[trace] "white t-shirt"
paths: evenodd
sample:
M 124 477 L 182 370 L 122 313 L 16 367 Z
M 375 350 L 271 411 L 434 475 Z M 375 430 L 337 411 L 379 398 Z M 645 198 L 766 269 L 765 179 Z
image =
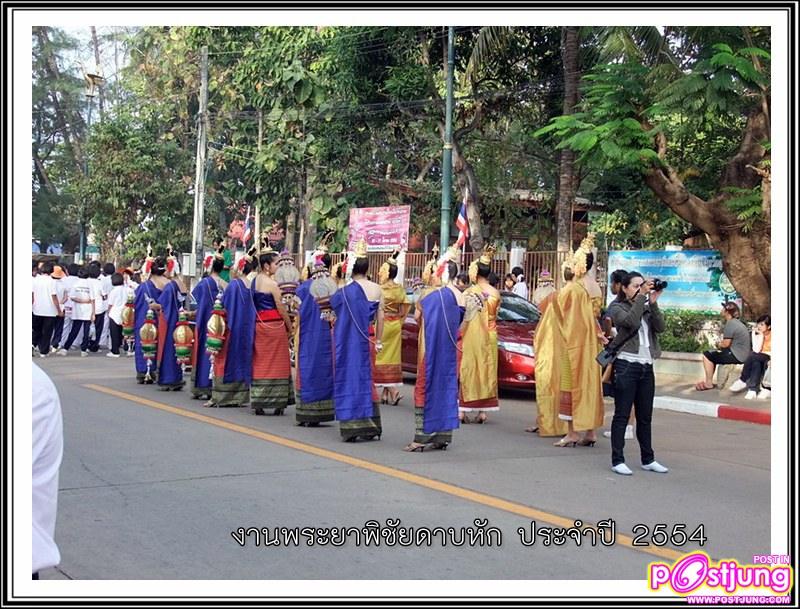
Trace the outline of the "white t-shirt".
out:
M 78 279 L 70 291 L 70 298 L 72 301 L 72 319 L 78 321 L 86 321 L 91 320 L 92 310 L 92 306 L 91 302 L 84 303 L 76 302 L 80 300 L 86 300 L 91 301 L 94 297 L 92 287 L 88 278 Z
M 99 278 L 89 278 L 88 281 L 89 281 L 93 291 L 93 297 L 95 300 L 95 314 L 98 315 L 107 311 L 107 299 L 108 293 L 103 291 L 103 287 Z
M 101 274 L 99 278 L 102 287 L 105 294 L 109 295 L 113 288 L 114 287 L 112 283 L 110 275 Z
M 516 282 L 512 289 L 512 292 L 526 299 L 528 298 L 528 287 L 524 280 Z
M 65 317 L 71 317 L 73 303 L 70 298 L 70 294 L 72 289 L 78 280 L 78 276 L 67 276 L 58 281 L 67 296 L 67 300 L 62 306 L 65 312 Z
M 120 286 L 114 286 L 109 295 L 107 303 L 109 308 L 109 316 L 117 325 L 122 325 L 122 313 L 128 299 L 129 294 L 134 294 L 125 284 Z
M 57 509 L 59 470 L 63 453 L 63 427 L 60 401 L 56 388 L 50 379 L 36 364 L 32 362 L 32 573 L 58 565 L 60 561 L 60 553 L 54 539 Z
M 56 317 L 58 313 L 56 306 L 53 302 L 52 295 L 58 296 L 56 282 L 50 275 L 40 274 L 32 279 L 33 289 L 33 314 L 39 316 Z

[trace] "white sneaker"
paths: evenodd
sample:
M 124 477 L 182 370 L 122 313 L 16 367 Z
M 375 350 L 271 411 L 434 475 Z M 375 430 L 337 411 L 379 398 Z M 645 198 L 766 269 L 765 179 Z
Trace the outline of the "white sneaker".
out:
M 48 354 L 41 354 L 40 352 L 39 357 L 42 358 L 46 358 Z
M 134 355 L 134 351 L 130 350 L 126 353 L 127 357 L 130 357 Z
M 610 438 L 611 436 L 611 431 L 609 430 L 603 432 L 603 436 L 606 438 Z
M 646 465 L 641 466 L 643 470 L 652 471 L 658 473 L 668 473 L 669 469 L 660 464 L 656 460 Z
M 733 392 L 739 392 L 744 390 L 747 386 L 745 382 L 740 379 L 737 379 L 730 385 L 729 390 Z
M 633 474 L 632 470 L 624 463 L 621 463 L 615 466 L 612 466 L 612 471 L 618 474 L 628 476 Z
M 111 352 L 106 353 L 106 357 L 117 358 L 121 357 L 120 356 L 120 354 L 115 354 Z
M 88 357 L 89 354 L 88 351 L 81 351 L 81 357 Z
M 771 391 L 767 389 L 762 388 L 757 395 L 758 400 L 759 399 L 770 399 L 771 393 Z
M 745 399 L 750 400 L 755 399 L 757 396 L 756 392 L 752 390 L 750 390 L 746 393 L 745 398 Z
M 65 349 L 62 348 L 56 351 L 56 355 L 62 356 L 66 356 L 68 355 L 68 351 Z

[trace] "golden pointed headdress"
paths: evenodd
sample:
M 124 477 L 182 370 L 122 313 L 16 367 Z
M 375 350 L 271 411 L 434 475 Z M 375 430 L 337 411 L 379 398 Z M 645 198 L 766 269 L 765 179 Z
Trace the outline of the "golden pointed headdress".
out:
M 329 253 L 329 245 L 335 232 L 331 230 L 326 233 L 320 241 L 317 247 L 315 252 L 315 256 L 320 256 Z
M 432 258 L 427 262 L 423 268 L 422 277 L 422 281 L 427 285 L 432 285 L 433 280 L 438 279 L 435 274 L 437 265 L 439 249 L 438 244 L 435 244 L 431 252 Z
M 470 280 L 474 283 L 477 281 L 478 265 L 480 263 L 486 265 L 490 265 L 491 263 L 497 248 L 494 244 L 487 244 L 484 248 L 483 252 L 480 257 L 471 263 L 468 272 Z
M 379 280 L 379 284 L 385 284 L 389 279 L 389 275 L 391 267 L 397 267 L 397 259 L 400 253 L 400 250 L 394 250 L 392 254 L 381 266 L 379 270 L 378 276 Z
M 587 255 L 591 253 L 594 248 L 594 233 L 589 233 L 586 238 L 583 239 L 579 248 L 575 251 L 573 259 L 572 270 L 576 277 L 583 277 L 587 272 Z

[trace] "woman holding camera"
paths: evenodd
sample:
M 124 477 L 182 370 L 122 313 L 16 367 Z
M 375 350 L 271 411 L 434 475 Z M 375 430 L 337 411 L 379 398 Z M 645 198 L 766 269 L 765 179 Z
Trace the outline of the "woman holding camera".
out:
M 657 335 L 665 330 L 665 320 L 656 302 L 664 287 L 655 292 L 653 280 L 645 281 L 639 272 L 630 272 L 622 280 L 623 299 L 619 299 L 611 304 L 607 312 L 619 332 L 610 347 L 619 347 L 619 355 L 614 363 L 615 409 L 611 431 L 612 457 L 612 471 L 621 475 L 633 474 L 624 461 L 625 432 L 631 409 L 635 407 L 636 423 L 636 436 L 640 445 L 642 469 L 664 474 L 669 470 L 655 460 L 651 442 L 651 426 L 655 388 L 653 363 L 661 354 Z

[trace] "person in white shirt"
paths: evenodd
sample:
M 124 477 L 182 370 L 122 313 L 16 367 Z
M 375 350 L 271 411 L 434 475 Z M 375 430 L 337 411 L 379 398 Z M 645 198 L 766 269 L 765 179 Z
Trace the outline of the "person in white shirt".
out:
M 516 294 L 527 300 L 528 298 L 528 287 L 525 281 L 522 267 L 514 267 L 511 272 L 511 273 L 514 278 L 515 284 L 511 291 Z
M 94 308 L 95 304 L 93 288 L 89 282 L 88 269 L 83 267 L 78 270 L 78 280 L 71 290 L 70 297 L 72 304 L 72 327 L 63 348 L 56 353 L 61 356 L 66 356 L 73 343 L 80 332 L 84 331 L 81 347 L 81 357 L 88 356 L 89 350 L 90 335 L 89 328 L 95 317 Z
M 108 315 L 110 328 L 111 344 L 111 350 L 106 356 L 120 358 L 120 347 L 123 338 L 122 329 L 122 313 L 127 303 L 129 294 L 133 294 L 124 283 L 123 276 L 119 273 L 114 273 L 111 278 L 113 286 L 108 298 Z
M 134 292 L 139 285 L 134 279 L 134 270 L 129 267 L 124 269 L 123 270 L 123 275 L 125 282 L 126 287 L 127 287 Z
M 56 318 L 62 316 L 63 314 L 58 298 L 57 286 L 51 275 L 54 269 L 53 263 L 48 261 L 42 264 L 39 274 L 32 279 L 32 298 L 33 326 L 32 343 L 34 347 L 39 349 L 40 357 L 45 358 L 49 352 Z
M 51 342 L 51 353 L 55 352 L 60 344 L 62 339 L 64 326 L 67 313 L 65 306 L 69 299 L 68 287 L 65 283 L 66 275 L 64 268 L 59 265 L 55 265 L 51 277 L 55 283 L 58 301 L 63 313 L 61 316 L 56 317 Z
M 32 579 L 39 579 L 39 572 L 44 569 L 54 567 L 60 563 L 60 552 L 54 539 L 57 509 L 59 473 L 63 452 L 63 427 L 60 400 L 56 389 L 50 378 L 34 363 L 32 368 Z
M 62 305 L 64 312 L 64 320 L 61 334 L 58 338 L 58 342 L 56 342 L 56 336 L 54 336 L 52 345 L 57 349 L 63 346 L 71 331 L 72 321 L 72 302 L 70 295 L 72 289 L 78 280 L 78 275 L 79 265 L 72 263 L 67 266 L 67 273 L 65 277 L 59 281 L 66 295 L 66 299 Z
M 106 300 L 113 288 L 111 278 L 116 271 L 114 264 L 109 262 L 103 265 L 102 269 L 102 273 L 100 277 L 101 287 L 102 294 L 106 294 Z M 110 349 L 111 342 L 109 316 L 106 314 L 101 335 L 99 341 L 100 346 Z
M 101 269 L 99 263 L 94 262 L 89 265 L 89 282 L 92 287 L 95 304 L 94 338 L 90 340 L 89 351 L 94 353 L 99 351 L 102 332 L 107 310 L 107 301 L 108 293 L 103 291 L 103 286 L 100 280 Z

